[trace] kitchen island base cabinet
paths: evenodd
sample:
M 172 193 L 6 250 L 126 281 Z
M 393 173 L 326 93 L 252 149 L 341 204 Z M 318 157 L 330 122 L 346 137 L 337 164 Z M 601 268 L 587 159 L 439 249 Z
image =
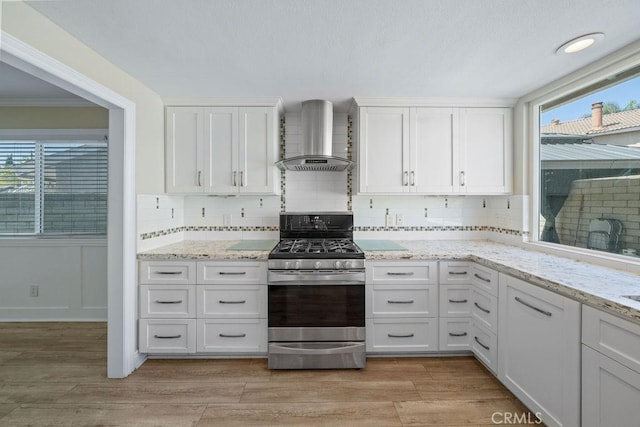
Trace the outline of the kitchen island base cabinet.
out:
M 498 377 L 502 383 L 548 426 L 567 426 L 576 427 L 580 425 L 580 303 L 510 276 L 499 274 L 499 322 Z

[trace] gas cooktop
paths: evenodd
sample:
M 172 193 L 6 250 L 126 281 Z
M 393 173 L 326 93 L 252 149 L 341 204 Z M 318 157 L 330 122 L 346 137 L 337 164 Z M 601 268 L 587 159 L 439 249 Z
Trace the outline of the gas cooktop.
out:
M 350 239 L 282 239 L 271 252 L 269 256 L 271 258 L 364 258 L 364 252 Z

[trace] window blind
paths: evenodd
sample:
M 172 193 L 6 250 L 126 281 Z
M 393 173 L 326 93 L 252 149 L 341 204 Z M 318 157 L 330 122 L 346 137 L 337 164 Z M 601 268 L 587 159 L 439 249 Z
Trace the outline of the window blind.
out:
M 106 141 L 19 141 L 0 141 L 0 234 L 64 235 L 75 234 L 105 234 L 107 225 L 107 194 L 108 150 Z

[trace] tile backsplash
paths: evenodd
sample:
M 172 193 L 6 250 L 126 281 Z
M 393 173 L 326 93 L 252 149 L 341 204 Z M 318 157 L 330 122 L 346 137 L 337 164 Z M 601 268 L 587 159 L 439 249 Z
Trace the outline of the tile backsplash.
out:
M 290 212 L 317 211 L 346 211 L 350 206 L 354 213 L 355 234 L 358 239 L 493 239 L 517 243 L 527 231 L 523 223 L 523 213 L 527 208 L 527 196 L 367 196 L 349 195 L 350 184 L 348 172 L 303 172 L 287 171 L 284 175 L 283 196 L 241 196 L 237 197 L 138 195 L 138 250 L 143 251 L 181 240 L 210 240 L 278 239 L 279 212 L 283 209 Z M 300 155 L 301 140 L 300 113 L 287 113 L 284 119 L 286 157 Z M 347 114 L 334 114 L 333 154 L 347 158 L 349 139 Z

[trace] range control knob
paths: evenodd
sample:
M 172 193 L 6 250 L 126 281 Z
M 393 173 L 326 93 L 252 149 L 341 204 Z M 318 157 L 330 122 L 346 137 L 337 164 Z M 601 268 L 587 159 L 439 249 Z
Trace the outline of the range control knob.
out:
M 347 269 L 351 268 L 352 267 L 352 263 L 349 261 L 345 261 L 344 264 L 344 268 Z
M 288 269 L 290 268 L 290 264 L 289 261 L 284 261 L 284 269 Z
M 299 261 L 295 261 L 294 266 L 293 268 L 296 269 L 300 269 L 301 262 L 298 260 Z
M 320 261 L 316 261 L 314 265 L 315 269 L 319 269 L 321 267 L 321 263 Z
M 342 263 L 339 261 L 335 261 L 334 265 L 336 269 L 340 269 L 342 267 Z

